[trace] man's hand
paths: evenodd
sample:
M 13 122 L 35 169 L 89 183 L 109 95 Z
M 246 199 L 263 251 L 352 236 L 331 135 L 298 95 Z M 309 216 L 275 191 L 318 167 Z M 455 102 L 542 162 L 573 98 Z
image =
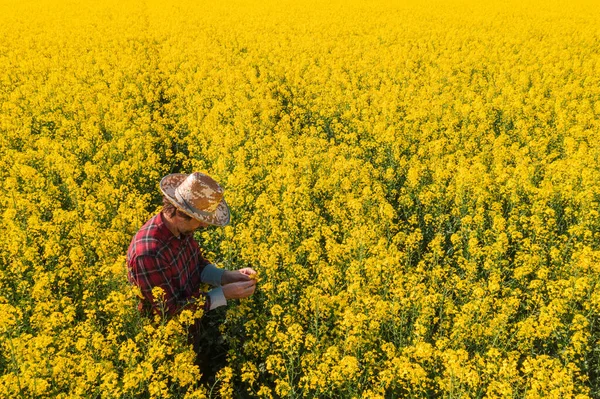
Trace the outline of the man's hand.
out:
M 256 285 L 256 281 L 248 277 L 248 281 L 241 281 L 229 283 L 222 286 L 223 293 L 226 299 L 238 299 L 245 298 L 253 294 L 255 290 Z
M 250 268 L 245 268 L 235 271 L 230 271 L 226 270 L 223 274 L 221 278 L 221 285 L 224 286 L 232 283 L 241 282 L 245 282 L 253 280 L 251 276 L 257 274 L 254 270 Z
M 256 286 L 256 280 L 250 276 L 256 275 L 256 271 L 250 268 L 245 268 L 235 271 L 230 271 L 226 270 L 223 274 L 221 280 L 222 288 L 226 299 L 235 299 L 246 298 L 254 293 Z

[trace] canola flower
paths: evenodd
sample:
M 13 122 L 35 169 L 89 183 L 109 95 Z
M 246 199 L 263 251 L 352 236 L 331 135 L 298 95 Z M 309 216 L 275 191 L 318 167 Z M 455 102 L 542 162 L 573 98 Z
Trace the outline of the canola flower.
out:
M 202 398 L 207 397 L 591 398 L 600 396 L 600 277 L 600 143 L 600 17 L 592 1 L 555 2 L 393 1 L 232 1 L 215 2 L 127 1 L 72 2 L 38 0 L 29 2 L 4 1 L 0 6 L 0 208 L 3 224 L 0 235 L 0 397 Z M 201 315 L 185 312 L 173 319 L 146 320 L 136 313 L 137 293 L 126 284 L 124 255 L 132 235 L 159 207 L 158 180 L 167 173 L 204 170 L 225 186 L 233 224 L 197 234 L 208 258 L 227 267 L 253 266 L 260 273 L 258 293 L 228 309 L 222 331 L 230 346 L 227 363 L 211 386 L 203 385 L 190 347 L 185 343 L 185 328 Z

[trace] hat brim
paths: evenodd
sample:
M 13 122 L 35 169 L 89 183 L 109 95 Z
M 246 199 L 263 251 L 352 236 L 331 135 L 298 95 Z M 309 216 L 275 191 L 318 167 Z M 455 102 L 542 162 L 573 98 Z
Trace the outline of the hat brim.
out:
M 218 205 L 214 212 L 200 214 L 185 204 L 176 199 L 175 190 L 189 175 L 185 174 L 176 173 L 174 174 L 170 174 L 162 178 L 159 185 L 162 193 L 176 208 L 189 216 L 199 221 L 207 223 L 211 225 L 222 226 L 229 224 L 230 220 L 230 212 L 227 204 L 223 198 Z

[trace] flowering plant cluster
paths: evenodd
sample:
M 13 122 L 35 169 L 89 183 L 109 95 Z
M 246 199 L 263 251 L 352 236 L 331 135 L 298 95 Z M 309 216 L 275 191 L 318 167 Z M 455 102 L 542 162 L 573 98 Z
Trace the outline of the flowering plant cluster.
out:
M 480 2 L 472 1 L 251 1 L 85 0 L 74 9 L 71 1 L 39 1 L 0 4 L 0 396 L 42 398 L 362 397 L 367 398 L 579 398 L 600 397 L 600 50 L 600 19 L 591 2 L 576 0 L 567 7 L 536 1 Z M 214 384 L 205 385 L 184 331 L 202 315 L 185 312 L 173 318 L 144 318 L 137 313 L 137 292 L 127 284 L 124 255 L 132 235 L 160 208 L 159 179 L 167 173 L 205 171 L 225 188 L 233 223 L 196 234 L 207 258 L 228 269 L 250 266 L 258 271 L 258 289 L 252 297 L 229 305 L 221 331 L 230 348 L 226 366 L 217 373 Z

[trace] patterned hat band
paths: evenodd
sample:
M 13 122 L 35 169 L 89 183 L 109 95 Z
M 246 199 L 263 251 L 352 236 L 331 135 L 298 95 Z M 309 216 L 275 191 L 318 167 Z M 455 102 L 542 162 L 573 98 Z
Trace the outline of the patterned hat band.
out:
M 213 211 L 209 212 L 199 209 L 195 207 L 188 201 L 182 196 L 180 191 L 177 187 L 177 189 L 175 189 L 175 196 L 176 198 L 179 202 L 184 204 L 188 209 L 189 210 L 203 216 L 211 216 L 216 209 L 218 205 L 218 203 L 217 202 L 215 208 Z

